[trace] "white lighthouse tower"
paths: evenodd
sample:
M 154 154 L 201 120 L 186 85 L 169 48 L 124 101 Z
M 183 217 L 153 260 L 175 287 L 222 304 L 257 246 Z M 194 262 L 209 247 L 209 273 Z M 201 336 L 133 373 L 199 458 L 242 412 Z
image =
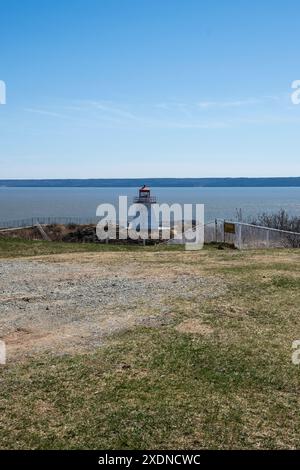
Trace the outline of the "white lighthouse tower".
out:
M 133 198 L 133 202 L 136 204 L 142 204 L 146 207 L 146 211 L 141 214 L 141 218 L 140 229 L 141 231 L 148 230 L 148 232 L 158 229 L 158 224 L 155 217 L 154 212 L 151 205 L 156 204 L 156 197 L 151 195 L 151 191 L 149 187 L 144 184 L 139 190 L 139 195 Z

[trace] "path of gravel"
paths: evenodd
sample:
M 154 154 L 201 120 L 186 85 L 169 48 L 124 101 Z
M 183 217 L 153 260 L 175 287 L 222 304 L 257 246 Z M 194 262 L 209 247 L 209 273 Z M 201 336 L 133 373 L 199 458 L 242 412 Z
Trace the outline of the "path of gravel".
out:
M 172 321 L 172 301 L 177 298 L 192 299 L 196 296 L 207 297 L 219 295 L 224 289 L 219 280 L 188 274 L 186 268 L 181 273 L 178 267 L 161 264 L 155 265 L 152 259 L 148 271 L 143 259 L 129 257 L 128 262 L 124 264 L 126 254 L 112 260 L 105 256 L 101 264 L 97 258 L 95 264 L 91 256 L 84 262 L 75 261 L 72 257 L 58 258 L 56 262 L 29 259 L 5 260 L 0 262 L 0 337 L 6 341 L 8 360 L 12 360 L 17 356 L 37 353 L 41 351 L 48 351 L 55 354 L 71 353 L 93 348 L 99 345 L 112 333 L 132 328 L 138 325 L 155 326 L 166 324 Z

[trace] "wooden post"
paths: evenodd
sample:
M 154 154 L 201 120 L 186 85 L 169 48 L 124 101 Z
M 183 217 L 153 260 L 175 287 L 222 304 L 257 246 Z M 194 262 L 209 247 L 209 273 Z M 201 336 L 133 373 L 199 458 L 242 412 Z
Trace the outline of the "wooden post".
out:
M 238 229 L 237 234 L 237 244 L 239 249 L 242 249 L 242 226 L 239 222 L 238 224 L 236 224 Z
M 270 232 L 268 229 L 266 232 L 266 245 L 268 249 L 270 246 Z

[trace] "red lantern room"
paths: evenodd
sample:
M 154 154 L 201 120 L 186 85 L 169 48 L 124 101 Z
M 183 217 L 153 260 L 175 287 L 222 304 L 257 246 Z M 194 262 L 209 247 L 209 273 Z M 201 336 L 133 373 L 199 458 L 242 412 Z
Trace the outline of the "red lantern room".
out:
M 156 198 L 151 196 L 151 193 L 150 188 L 145 185 L 143 185 L 139 190 L 139 196 L 134 198 L 134 202 L 136 203 L 149 204 L 156 203 Z
M 145 185 L 143 185 L 139 190 L 139 198 L 142 199 L 149 199 L 150 197 L 150 188 Z

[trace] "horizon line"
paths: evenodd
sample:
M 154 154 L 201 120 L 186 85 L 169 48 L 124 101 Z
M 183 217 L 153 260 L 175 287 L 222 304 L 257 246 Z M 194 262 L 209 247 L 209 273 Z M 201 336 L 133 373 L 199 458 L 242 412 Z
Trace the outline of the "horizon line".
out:
M 135 177 L 89 177 L 84 178 L 74 177 L 72 178 L 68 177 L 62 178 L 50 177 L 28 178 L 11 177 L 5 178 L 0 178 L 0 182 L 7 181 L 92 181 L 129 180 L 195 180 L 225 180 L 232 179 L 230 180 L 247 179 L 255 180 L 268 179 L 299 179 L 300 175 L 298 176 L 219 176 L 183 177 L 152 177 L 147 176 Z

